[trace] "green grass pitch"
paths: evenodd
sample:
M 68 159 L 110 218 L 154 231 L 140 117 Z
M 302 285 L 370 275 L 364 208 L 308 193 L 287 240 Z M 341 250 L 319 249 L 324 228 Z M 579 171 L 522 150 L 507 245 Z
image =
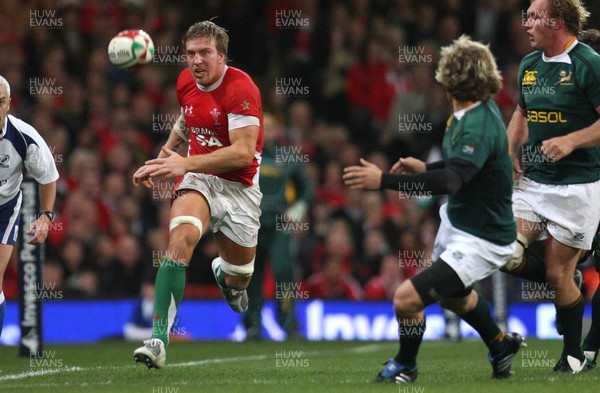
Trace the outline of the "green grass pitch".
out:
M 396 353 L 397 344 L 393 342 L 270 342 L 248 343 L 218 342 L 192 342 L 171 344 L 167 353 L 167 366 L 161 370 L 148 370 L 143 364 L 133 364 L 132 353 L 137 344 L 112 341 L 94 345 L 52 345 L 45 348 L 45 359 L 17 358 L 15 347 L 0 347 L 0 392 L 134 392 L 157 393 L 211 392 L 275 392 L 279 393 L 344 392 L 393 392 L 397 393 L 478 392 L 545 392 L 576 393 L 597 391 L 600 381 L 600 369 L 576 375 L 552 373 L 551 369 L 559 354 L 562 345 L 560 341 L 527 340 L 528 344 L 513 360 L 514 375 L 508 380 L 493 380 L 484 345 L 475 339 L 461 342 L 427 341 L 422 345 L 419 361 L 419 379 L 410 385 L 374 384 L 370 382 L 381 369 L 381 364 Z

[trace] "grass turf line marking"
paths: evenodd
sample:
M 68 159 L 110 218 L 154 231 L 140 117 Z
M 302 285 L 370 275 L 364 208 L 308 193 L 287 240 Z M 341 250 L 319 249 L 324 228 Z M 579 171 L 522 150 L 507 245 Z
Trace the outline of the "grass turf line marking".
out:
M 127 365 L 123 366 L 115 366 L 105 367 L 101 366 L 95 367 L 87 367 L 85 368 L 76 366 L 54 369 L 48 369 L 33 371 L 29 371 L 17 374 L 11 374 L 0 377 L 0 381 L 17 380 L 53 374 L 104 369 L 116 369 L 137 367 L 139 365 Z M 271 358 L 273 355 L 251 355 L 253 356 L 236 357 L 207 359 L 198 361 L 194 361 L 170 364 L 168 367 L 190 367 L 208 364 L 231 362 L 246 360 L 263 360 Z M 345 351 L 356 353 L 364 353 L 378 350 L 383 346 L 388 344 L 371 344 L 348 349 Z M 316 355 L 332 351 L 318 351 L 306 351 L 304 355 Z
M 0 381 L 3 380 L 15 380 L 39 376 L 43 376 L 51 374 L 55 374 L 64 372 L 83 371 L 88 369 L 75 366 L 76 367 L 68 367 L 57 369 L 53 369 L 33 370 L 17 374 L 8 375 L 0 377 Z

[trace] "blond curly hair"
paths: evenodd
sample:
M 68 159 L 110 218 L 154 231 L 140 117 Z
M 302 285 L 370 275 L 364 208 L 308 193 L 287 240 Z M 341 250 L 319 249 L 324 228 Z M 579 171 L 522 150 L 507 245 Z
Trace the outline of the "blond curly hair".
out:
M 462 102 L 486 100 L 499 91 L 502 85 L 502 77 L 497 67 L 496 62 L 488 46 L 472 40 L 466 35 L 462 35 L 450 45 L 442 48 L 440 61 L 434 77 L 456 101 Z

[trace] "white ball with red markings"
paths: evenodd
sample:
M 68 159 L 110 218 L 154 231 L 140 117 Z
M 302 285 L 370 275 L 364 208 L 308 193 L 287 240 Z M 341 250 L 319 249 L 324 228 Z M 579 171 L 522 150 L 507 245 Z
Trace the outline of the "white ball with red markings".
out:
M 138 29 L 131 29 L 122 31 L 112 38 L 108 46 L 108 55 L 111 63 L 120 68 L 129 68 L 146 64 L 152 62 L 154 55 L 154 44 L 151 38 L 145 31 Z

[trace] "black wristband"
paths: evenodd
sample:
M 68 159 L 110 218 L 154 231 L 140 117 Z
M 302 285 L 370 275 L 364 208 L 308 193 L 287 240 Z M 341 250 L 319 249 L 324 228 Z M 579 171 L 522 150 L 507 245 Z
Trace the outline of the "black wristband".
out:
M 41 212 L 41 215 L 45 215 L 51 222 L 54 220 L 55 214 L 51 211 L 45 211 Z
M 429 170 L 442 169 L 446 167 L 446 162 L 443 160 L 439 160 L 441 161 L 438 161 L 430 163 L 426 163 L 426 170 L 429 171 Z

